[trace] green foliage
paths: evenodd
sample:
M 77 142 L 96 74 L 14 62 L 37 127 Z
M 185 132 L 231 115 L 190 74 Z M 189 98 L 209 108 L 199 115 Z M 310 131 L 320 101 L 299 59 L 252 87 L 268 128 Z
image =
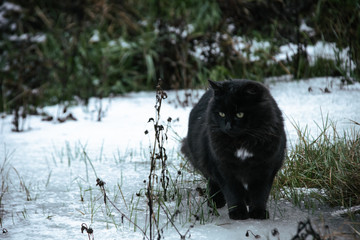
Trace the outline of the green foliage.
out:
M 347 0 L 343 1 L 339 0 L 318 0 L 315 13 L 316 13 L 314 21 L 316 29 L 322 34 L 324 38 L 336 43 L 341 50 L 349 47 L 350 51 L 349 59 L 353 60 L 356 65 L 355 73 L 358 77 L 360 74 L 360 42 L 357 40 L 360 39 L 360 0 Z
M 84 1 L 12 0 L 15 4 L 21 6 L 21 10 L 8 11 L 4 16 L 9 19 L 8 23 L 2 26 L 0 56 L 0 71 L 3 76 L 0 80 L 0 112 L 13 112 L 25 116 L 38 106 L 72 101 L 75 95 L 87 102 L 90 97 L 102 98 L 110 95 L 133 91 L 154 89 L 159 78 L 163 79 L 163 89 L 192 88 L 202 86 L 208 78 L 219 80 L 226 78 L 248 78 L 263 82 L 264 77 L 292 74 L 297 78 L 330 75 L 353 77 L 359 77 L 359 36 L 360 30 L 359 17 L 359 1 L 320 0 L 299 2 L 294 0 L 272 2 L 259 0 L 235 1 L 198 0 L 174 1 L 154 0 L 146 1 L 134 0 L 117 1 L 109 0 L 105 1 L 89 0 Z M 337 60 L 316 59 L 314 64 L 310 64 L 304 50 L 306 46 L 313 44 L 320 39 L 336 42 L 340 50 L 349 47 L 350 54 L 347 64 Z M 278 52 L 280 45 L 294 42 L 299 48 L 293 58 L 278 62 L 272 57 Z M 252 39 L 270 42 L 270 47 L 251 52 Z M 234 36 L 243 36 L 249 45 L 240 50 L 235 48 Z M 302 21 L 314 29 L 314 35 L 299 30 Z M 10 40 L 13 35 L 26 36 L 24 40 Z M 38 35 L 47 36 L 43 42 L 33 38 Z M 349 66 L 353 62 L 357 66 Z

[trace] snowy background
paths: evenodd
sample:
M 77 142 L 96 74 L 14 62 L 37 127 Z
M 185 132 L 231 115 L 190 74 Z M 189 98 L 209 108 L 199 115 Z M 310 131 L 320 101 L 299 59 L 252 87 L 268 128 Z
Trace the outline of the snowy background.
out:
M 137 207 L 137 223 L 142 227 L 145 221 L 146 200 L 144 196 L 136 197 L 136 193 L 145 187 L 143 181 L 147 178 L 149 170 L 149 146 L 152 140 L 151 133 L 145 136 L 144 131 L 153 128 L 148 122 L 148 118 L 155 117 L 155 92 L 139 92 L 103 100 L 104 116 L 101 122 L 96 121 L 97 100 L 93 98 L 88 107 L 75 106 L 68 109 L 78 120 L 63 123 L 41 121 L 41 116 L 32 116 L 27 118 L 24 124 L 25 131 L 21 133 L 12 132 L 11 116 L 4 116 L 0 122 L 0 153 L 1 165 L 6 165 L 2 174 L 9 183 L 9 191 L 5 192 L 0 209 L 3 227 L 9 231 L 5 234 L 0 235 L 2 239 L 88 239 L 86 235 L 80 232 L 81 224 L 86 223 L 94 229 L 95 239 L 143 239 L 140 231 L 134 232 L 134 227 L 125 220 L 122 225 L 120 216 L 115 211 L 107 215 L 100 190 L 95 186 L 97 176 L 105 181 L 109 196 L 120 195 L 116 185 L 119 184 L 125 199 L 129 204 L 134 196 L 139 200 Z M 336 123 L 339 131 L 358 127 L 349 120 L 360 122 L 360 84 L 342 85 L 341 79 L 328 77 L 297 81 L 277 81 L 270 79 L 266 82 L 284 114 L 290 149 L 297 140 L 297 135 L 293 124 L 297 124 L 302 128 L 308 127 L 314 136 L 319 127 L 327 117 Z M 269 201 L 270 219 L 263 221 L 248 220 L 244 221 L 229 220 L 226 208 L 220 209 L 220 217 L 212 216 L 206 224 L 196 223 L 186 236 L 191 239 L 256 239 L 252 236 L 244 237 L 248 229 L 264 238 L 277 239 L 270 234 L 275 227 L 280 231 L 280 239 L 289 239 L 296 234 L 297 223 L 310 217 L 316 219 L 323 217 L 333 230 L 342 228 L 343 219 L 331 216 L 332 209 L 318 211 L 300 209 L 283 200 L 279 202 Z M 171 167 L 175 171 L 180 168 L 182 161 L 178 154 L 180 145 L 179 140 L 186 135 L 188 118 L 191 107 L 179 107 L 175 99 L 184 95 L 184 91 L 170 91 L 161 108 L 161 117 L 165 123 L 168 116 L 173 119 L 166 147 Z M 165 239 L 181 239 L 178 234 L 169 224 L 164 233 Z M 45 107 L 44 112 L 54 116 L 61 116 L 62 106 Z M 182 234 L 186 233 L 190 223 L 174 221 Z M 194 103 L 203 94 L 204 90 L 193 90 L 192 94 Z M 119 196 L 116 201 L 124 212 L 130 215 Z M 87 153 L 89 161 L 82 157 L 83 152 Z M 332 93 L 323 93 L 327 87 Z M 111 217 L 115 218 L 116 224 L 111 223 Z M 189 178 L 198 178 L 190 174 Z M 316 222 L 321 226 L 321 221 Z

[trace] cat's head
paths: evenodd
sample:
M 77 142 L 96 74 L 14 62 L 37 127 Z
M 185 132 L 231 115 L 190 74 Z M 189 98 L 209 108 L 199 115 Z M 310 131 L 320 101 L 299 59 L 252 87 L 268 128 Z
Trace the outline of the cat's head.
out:
M 251 80 L 236 80 L 228 80 L 220 82 L 216 82 L 209 80 L 210 85 L 213 92 L 213 97 L 209 106 L 209 116 L 211 120 L 211 127 L 215 130 L 219 130 L 232 137 L 236 137 L 246 133 L 251 134 L 256 129 L 258 129 L 274 120 L 274 108 L 278 108 L 266 87 L 262 84 Z

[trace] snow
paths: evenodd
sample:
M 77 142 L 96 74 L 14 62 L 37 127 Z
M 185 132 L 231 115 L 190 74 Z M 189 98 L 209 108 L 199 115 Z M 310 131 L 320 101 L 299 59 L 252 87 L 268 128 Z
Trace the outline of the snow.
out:
M 9 20 L 5 16 L 8 11 L 20 12 L 21 11 L 21 7 L 20 6 L 10 2 L 5 1 L 1 4 L 0 9 L 0 28 L 5 25 L 8 24 Z
M 250 40 L 243 37 L 238 36 L 234 36 L 233 38 L 234 48 L 236 51 L 242 54 L 247 54 L 250 56 L 247 56 L 250 61 L 256 61 L 260 59 L 256 54 L 257 51 L 269 49 L 271 45 L 268 41 L 264 41 Z
M 336 45 L 336 43 L 331 43 L 322 41 L 318 41 L 313 45 L 302 46 L 304 51 L 306 51 L 310 65 L 315 65 L 316 59 L 320 58 L 338 61 L 342 61 L 342 64 L 345 69 L 354 70 L 356 65 L 349 57 L 349 48 L 339 49 Z M 241 56 L 252 62 L 260 60 L 258 53 L 260 51 L 266 51 L 271 47 L 271 43 L 267 41 L 258 41 L 254 39 L 250 39 L 239 36 L 234 36 L 229 39 L 232 43 L 235 51 Z M 210 45 L 197 44 L 191 54 L 202 61 L 207 61 L 206 57 L 202 53 L 211 51 L 211 54 L 222 56 L 218 42 L 215 42 Z M 272 58 L 277 61 L 289 61 L 297 52 L 298 46 L 292 42 L 279 47 L 279 52 Z M 227 35 L 222 35 L 218 34 L 217 38 L 221 37 L 225 39 L 230 37 Z M 306 28 L 306 25 L 301 25 L 303 30 L 311 30 Z M 269 64 L 273 63 L 271 60 Z
M 20 6 L 10 2 L 4 1 L 0 6 L 0 28 L 1 28 L 9 24 L 10 21 L 11 20 L 5 17 L 7 13 L 11 11 L 14 12 L 20 12 L 23 10 Z M 46 35 L 42 34 L 34 34 L 36 35 L 28 34 L 24 34 L 26 33 L 19 35 L 11 35 L 7 37 L 8 40 L 13 41 L 29 41 L 39 43 L 45 42 L 46 40 Z M 15 23 L 11 23 L 10 28 L 12 31 L 16 30 L 17 26 L 17 24 Z
M 121 37 L 116 40 L 113 40 L 109 41 L 108 46 L 111 47 L 120 47 L 126 49 L 127 49 L 131 48 L 131 44 L 127 42 Z
M 305 21 L 306 20 L 302 20 L 301 22 L 300 29 L 301 32 L 305 32 L 306 33 L 310 36 L 314 36 L 315 34 L 315 30 L 307 25 Z
M 254 39 L 249 39 L 239 36 L 234 36 L 229 39 L 227 39 L 231 37 L 228 35 L 222 35 L 219 33 L 216 34 L 216 39 L 222 38 L 232 42 L 235 51 L 241 55 L 244 56 L 251 61 L 256 61 L 260 59 L 256 54 L 259 51 L 268 49 L 272 45 L 267 41 L 258 41 Z M 208 61 L 202 53 L 211 51 L 211 54 L 218 55 L 222 56 L 223 55 L 219 46 L 218 40 L 210 45 L 198 44 L 194 47 L 194 51 L 190 53 L 197 58 L 203 61 Z
M 319 41 L 315 45 L 311 45 L 303 46 L 304 49 L 307 53 L 308 60 L 311 66 L 315 64 L 316 59 L 321 58 L 337 61 L 337 60 L 341 60 L 344 67 L 348 69 L 351 65 L 351 70 L 353 70 L 356 66 L 353 61 L 349 59 L 349 48 L 341 49 L 337 48 L 336 44 L 327 42 Z M 278 61 L 285 61 L 295 55 L 297 52 L 298 45 L 291 43 L 281 46 L 279 50 L 280 50 L 278 54 L 273 57 Z
M 7 233 L 0 236 L 4 239 L 88 239 L 87 234 L 81 234 L 81 224 L 85 223 L 93 228 L 95 239 L 142 239 L 142 234 L 126 221 L 122 224 L 120 215 L 114 210 L 106 210 L 100 190 L 95 186 L 97 176 L 105 181 L 109 198 L 114 199 L 116 195 L 116 204 L 129 216 L 135 213 L 138 225 L 144 226 L 146 214 L 146 199 L 140 190 L 144 189 L 149 170 L 149 145 L 153 139 L 152 125 L 147 120 L 155 115 L 155 92 L 139 92 L 103 100 L 104 115 L 101 122 L 97 122 L 98 100 L 92 99 L 88 108 L 77 106 L 67 108 L 79 121 L 55 122 L 43 122 L 39 116 L 29 116 L 25 123 L 25 132 L 15 133 L 11 131 L 11 116 L 7 116 L 0 120 L 0 167 L 6 165 L 1 175 L 9 184 L 9 192 L 5 192 L 0 208 L 1 226 L 7 229 Z M 342 86 L 340 79 L 327 77 L 288 82 L 284 81 L 267 83 L 285 118 L 285 124 L 290 146 L 298 140 L 294 123 L 303 128 L 307 126 L 314 135 L 326 117 L 336 122 L 339 131 L 357 127 L 351 120 L 360 122 L 360 83 Z M 186 238 L 195 239 L 256 239 L 250 236 L 246 238 L 245 234 L 249 230 L 265 239 L 278 239 L 270 234 L 275 227 L 280 233 L 280 239 L 289 239 L 296 233 L 297 222 L 317 217 L 307 210 L 297 208 L 285 200 L 269 202 L 270 219 L 263 221 L 250 220 L 242 221 L 229 220 L 226 208 L 219 209 L 219 216 L 208 215 L 209 220 L 204 224 L 188 222 L 186 216 L 180 215 L 174 220 L 177 227 L 183 235 L 189 229 Z M 171 171 L 176 171 L 181 168 L 182 161 L 178 154 L 180 146 L 179 140 L 186 135 L 188 117 L 191 107 L 176 107 L 174 100 L 177 95 L 182 96 L 185 91 L 170 91 L 161 108 L 161 116 L 164 121 L 170 116 L 174 120 L 168 133 L 169 139 L 166 145 Z M 181 239 L 175 229 L 169 225 L 164 228 L 165 239 Z M 43 110 L 56 117 L 62 115 L 60 106 L 50 106 Z M 191 183 L 200 176 L 183 172 L 184 182 L 189 182 L 189 188 L 194 187 Z M 321 212 L 325 217 L 325 221 L 331 221 L 331 212 Z M 122 193 L 129 209 L 122 202 Z M 323 93 L 327 87 L 332 93 Z M 134 206 L 137 210 L 131 211 L 130 206 Z M 197 90 L 200 96 L 205 91 Z M 144 130 L 149 130 L 149 134 L 145 135 Z M 168 207 L 172 207 L 174 203 L 169 203 Z M 135 197 L 140 192 L 141 197 Z M 121 194 L 117 185 L 121 187 Z M 197 95 L 194 90 L 193 97 Z
M 100 41 L 100 36 L 99 36 L 100 34 L 98 30 L 94 30 L 93 33 L 93 34 L 89 40 L 90 43 L 95 43 Z
M 29 34 L 23 34 L 19 35 L 12 35 L 7 38 L 11 41 L 29 41 L 33 42 L 42 43 L 46 41 L 46 35 L 42 34 L 39 34 L 32 36 Z
M 332 213 L 332 216 L 339 216 L 343 215 L 345 216 L 350 213 L 360 212 L 360 206 L 355 206 L 351 207 L 347 209 L 338 210 Z

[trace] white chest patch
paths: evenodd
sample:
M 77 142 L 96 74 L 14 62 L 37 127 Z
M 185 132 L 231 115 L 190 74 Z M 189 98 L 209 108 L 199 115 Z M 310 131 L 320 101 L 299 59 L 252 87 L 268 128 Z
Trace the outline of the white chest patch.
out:
M 243 187 L 246 189 L 244 190 L 248 190 L 248 184 L 244 182 L 243 183 Z
M 244 161 L 248 158 L 253 157 L 253 154 L 246 149 L 245 148 L 241 148 L 239 149 L 235 152 L 235 156 L 238 158 L 239 158 Z

